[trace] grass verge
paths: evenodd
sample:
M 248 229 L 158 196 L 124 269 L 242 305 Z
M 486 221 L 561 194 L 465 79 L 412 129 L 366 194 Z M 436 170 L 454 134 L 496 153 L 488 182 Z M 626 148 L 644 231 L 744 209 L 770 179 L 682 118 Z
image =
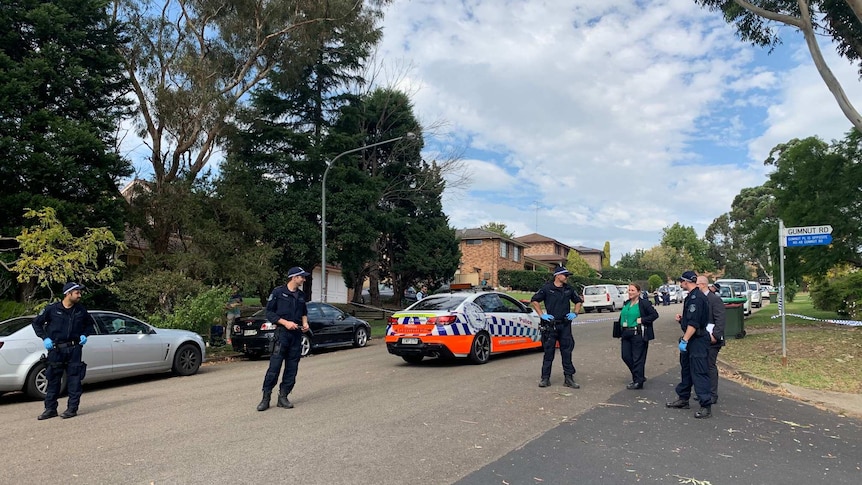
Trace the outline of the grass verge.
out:
M 849 327 L 786 316 L 786 346 L 787 366 L 782 365 L 782 343 L 781 318 L 770 318 L 777 313 L 777 305 L 771 304 L 744 321 L 747 335 L 744 339 L 730 339 L 719 356 L 737 368 L 777 383 L 787 383 L 811 389 L 853 393 L 862 393 L 862 360 L 862 327 Z M 839 318 L 836 314 L 813 309 L 807 294 L 797 294 L 796 301 L 787 304 L 787 313 L 794 313 L 819 318 Z

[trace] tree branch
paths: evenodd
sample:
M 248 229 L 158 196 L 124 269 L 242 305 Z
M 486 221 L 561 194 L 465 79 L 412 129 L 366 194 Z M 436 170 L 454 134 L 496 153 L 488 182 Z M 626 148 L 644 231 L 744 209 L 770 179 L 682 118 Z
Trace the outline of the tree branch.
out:
M 802 29 L 802 23 L 800 19 L 792 16 L 783 14 L 762 8 L 752 4 L 745 0 L 732 0 L 739 6 L 761 17 L 796 27 Z M 802 2 L 807 0 L 797 0 Z

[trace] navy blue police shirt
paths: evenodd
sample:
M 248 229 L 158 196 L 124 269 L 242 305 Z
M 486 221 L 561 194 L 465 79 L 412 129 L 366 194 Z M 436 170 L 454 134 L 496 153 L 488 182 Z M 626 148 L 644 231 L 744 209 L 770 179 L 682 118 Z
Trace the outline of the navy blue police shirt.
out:
M 79 342 L 81 335 L 89 336 L 92 332 L 95 324 L 94 320 L 83 305 L 77 303 L 68 309 L 63 306 L 62 302 L 56 302 L 44 308 L 35 318 L 32 325 L 37 336 L 44 340 L 47 336 L 56 344 L 71 342 Z
M 699 288 L 696 288 L 688 294 L 683 303 L 683 311 L 680 325 L 683 332 L 685 332 L 688 326 L 693 326 L 697 331 L 694 336 L 701 336 L 706 335 L 706 327 L 709 321 L 710 312 L 707 297 L 703 294 Z
M 277 332 L 290 332 L 285 327 L 277 323 L 279 319 L 284 319 L 296 323 L 301 329 L 302 325 L 302 317 L 307 315 L 307 309 L 305 297 L 303 291 L 299 289 L 291 292 L 286 285 L 277 287 L 273 290 L 268 299 L 266 306 L 266 314 L 267 320 L 277 325 Z M 302 331 L 298 329 L 293 331 L 298 332 Z
M 546 311 L 557 320 L 566 320 L 566 315 L 571 311 L 570 306 L 570 302 L 575 304 L 583 302 L 576 292 L 571 286 L 566 283 L 561 287 L 557 287 L 552 282 L 548 282 L 537 292 L 532 296 L 531 301 L 544 302 Z

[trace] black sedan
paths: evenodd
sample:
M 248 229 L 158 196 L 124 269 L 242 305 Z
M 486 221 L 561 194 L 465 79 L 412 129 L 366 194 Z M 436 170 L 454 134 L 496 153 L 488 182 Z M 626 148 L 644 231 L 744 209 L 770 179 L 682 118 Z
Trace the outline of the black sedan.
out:
M 329 304 L 310 301 L 307 305 L 310 331 L 303 334 L 302 345 L 302 356 L 306 356 L 314 349 L 344 346 L 365 347 L 370 337 L 370 326 L 366 321 L 358 319 Z M 245 354 L 251 358 L 258 358 L 263 355 L 271 353 L 274 346 L 276 325 L 267 321 L 264 309 L 250 316 L 238 318 L 231 330 L 231 342 L 234 350 Z

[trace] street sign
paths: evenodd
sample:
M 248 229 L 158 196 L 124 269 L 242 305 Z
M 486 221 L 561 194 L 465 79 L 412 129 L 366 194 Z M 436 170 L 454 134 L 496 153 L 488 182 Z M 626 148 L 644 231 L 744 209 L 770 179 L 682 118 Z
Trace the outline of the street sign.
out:
M 786 247 L 812 246 L 821 245 L 827 245 L 832 242 L 832 238 L 831 234 L 816 234 L 812 235 L 786 235 Z
M 818 226 L 787 227 L 778 235 L 783 236 L 791 236 L 814 235 L 832 234 L 833 229 L 831 225 L 820 225 Z

